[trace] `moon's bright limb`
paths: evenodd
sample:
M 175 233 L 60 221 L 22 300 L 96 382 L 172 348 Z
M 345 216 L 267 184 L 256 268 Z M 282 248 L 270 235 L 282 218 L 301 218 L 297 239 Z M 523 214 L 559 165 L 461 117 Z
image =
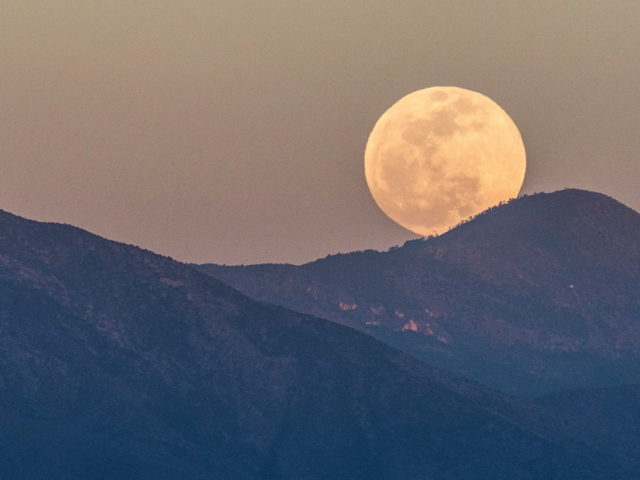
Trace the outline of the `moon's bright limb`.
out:
M 523 183 L 526 166 L 525 149 L 518 129 L 507 113 L 489 98 L 477 92 L 455 87 L 432 87 L 408 94 L 388 109 L 376 123 L 369 137 L 365 153 L 365 176 L 373 198 L 385 214 L 404 227 L 422 236 L 444 233 L 462 221 L 492 206 L 517 196 Z

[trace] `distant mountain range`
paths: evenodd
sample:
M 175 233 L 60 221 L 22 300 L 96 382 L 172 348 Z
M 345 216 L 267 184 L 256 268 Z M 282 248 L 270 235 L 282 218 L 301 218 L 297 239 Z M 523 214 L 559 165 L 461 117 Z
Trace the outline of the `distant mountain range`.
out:
M 200 269 L 258 300 L 275 303 L 300 312 L 316 315 L 366 332 L 422 360 L 510 393 L 532 397 L 561 390 L 613 386 L 636 382 L 640 377 L 640 214 L 603 194 L 571 189 L 553 193 L 528 196 L 490 210 L 440 237 L 412 241 L 386 252 L 366 251 L 335 255 L 300 266 L 274 264 L 233 267 L 203 264 Z
M 253 300 L 194 268 L 138 248 L 109 241 L 67 225 L 37 223 L 0 211 L 0 477 L 4 480 L 59 479 L 156 480 L 241 479 L 245 480 L 366 479 L 457 479 L 638 479 L 638 454 L 612 437 L 567 416 L 448 375 L 359 332 L 325 320 Z M 419 304 L 426 279 L 460 271 L 453 279 L 468 298 L 467 308 L 481 305 L 488 298 L 485 288 L 525 294 L 537 271 L 552 271 L 560 265 L 536 251 L 538 262 L 519 283 L 520 266 L 492 280 L 488 250 L 464 243 L 479 221 L 437 241 L 414 242 L 390 254 L 367 253 L 329 258 L 315 265 L 341 264 L 333 278 L 350 275 L 334 289 L 334 296 L 326 295 L 324 283 L 295 285 L 318 301 L 319 309 L 328 309 L 332 303 L 346 319 L 365 310 L 389 331 L 417 323 L 417 333 L 447 354 L 456 355 L 455 345 L 495 338 L 498 345 L 520 346 L 513 338 L 528 329 L 535 332 L 562 317 L 505 319 L 505 333 L 481 333 L 493 325 L 488 317 L 462 317 L 449 290 L 434 292 L 428 304 Z M 579 273 L 541 288 L 532 311 L 557 288 L 563 288 L 547 312 L 576 311 L 588 301 L 581 292 L 596 288 Z M 533 332 L 525 351 L 541 351 L 575 336 L 604 356 L 610 347 L 610 334 L 577 336 L 570 328 L 584 317 L 574 317 L 552 331 L 565 332 L 557 343 Z M 624 296 L 612 297 L 615 315 L 593 319 L 614 325 L 637 299 Z M 634 331 L 629 327 L 627 341 L 618 340 L 621 359 L 631 347 Z M 619 260 L 617 270 L 632 278 L 636 267 Z M 624 241 L 617 231 L 602 231 L 610 241 Z M 600 255 L 583 268 L 594 268 L 607 258 Z M 467 267 L 459 251 L 479 261 Z M 398 291 L 414 303 L 396 304 Z M 490 306 L 505 305 L 511 297 L 498 297 Z M 475 324 L 465 339 L 458 332 Z M 412 257 L 413 269 L 399 260 Z M 454 318 L 467 323 L 454 329 Z M 370 270 L 379 260 L 385 269 Z M 618 291 L 618 283 L 609 283 L 608 289 Z M 351 296 L 340 296 L 351 285 Z M 618 205 L 603 201 L 618 213 Z M 460 243 L 446 243 L 457 235 Z

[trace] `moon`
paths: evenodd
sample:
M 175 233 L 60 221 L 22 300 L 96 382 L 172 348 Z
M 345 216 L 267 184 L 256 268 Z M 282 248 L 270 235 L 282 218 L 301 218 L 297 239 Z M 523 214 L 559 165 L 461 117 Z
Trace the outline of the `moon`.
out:
M 485 95 L 464 88 L 439 86 L 418 90 L 403 97 L 388 109 L 377 121 L 369 137 L 365 152 L 365 177 L 374 200 L 386 215 L 405 228 L 421 236 L 439 235 L 486 209 L 517 196 L 522 186 L 526 167 L 526 156 L 523 142 L 518 128 L 505 111 Z

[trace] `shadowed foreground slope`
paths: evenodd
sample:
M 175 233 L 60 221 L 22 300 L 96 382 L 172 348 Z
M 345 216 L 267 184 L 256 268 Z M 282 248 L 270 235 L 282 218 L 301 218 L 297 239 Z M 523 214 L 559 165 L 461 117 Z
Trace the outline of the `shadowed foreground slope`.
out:
M 407 242 L 404 246 L 385 252 L 366 251 L 331 256 L 302 266 L 282 265 L 261 265 L 242 267 L 203 265 L 201 269 L 255 298 L 361 329 L 427 362 L 512 393 L 531 396 L 567 389 L 619 385 L 640 379 L 640 214 L 604 195 L 580 190 L 566 190 L 524 197 L 488 211 L 440 237 Z
M 613 387 L 560 392 L 542 397 L 537 401 L 541 404 L 558 409 L 575 418 L 588 419 L 613 436 L 630 445 L 640 446 L 640 384 Z
M 346 327 L 254 301 L 190 267 L 135 247 L 111 242 L 70 226 L 32 222 L 0 211 L 0 477 L 6 480 L 45 479 L 340 479 L 573 479 L 634 478 L 621 455 L 615 460 L 613 450 L 541 410 L 447 376 Z

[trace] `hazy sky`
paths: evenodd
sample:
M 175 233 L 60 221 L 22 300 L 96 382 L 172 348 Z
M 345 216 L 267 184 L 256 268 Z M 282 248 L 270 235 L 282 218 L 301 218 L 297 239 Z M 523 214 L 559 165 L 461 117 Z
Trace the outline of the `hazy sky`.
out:
M 379 212 L 367 190 L 363 174 L 363 153 L 366 139 L 377 118 L 402 95 L 433 85 L 454 85 L 482 92 L 502 106 L 521 129 L 527 150 L 528 168 L 524 192 L 549 191 L 570 186 L 602 191 L 640 210 L 640 4 L 637 0 L 513 1 L 340 0 L 292 1 L 256 0 L 0 0 L 0 163 L 0 208 L 31 218 L 75 224 L 110 238 L 131 243 L 186 261 L 236 263 L 275 261 L 302 262 L 340 251 L 388 247 L 413 237 Z

